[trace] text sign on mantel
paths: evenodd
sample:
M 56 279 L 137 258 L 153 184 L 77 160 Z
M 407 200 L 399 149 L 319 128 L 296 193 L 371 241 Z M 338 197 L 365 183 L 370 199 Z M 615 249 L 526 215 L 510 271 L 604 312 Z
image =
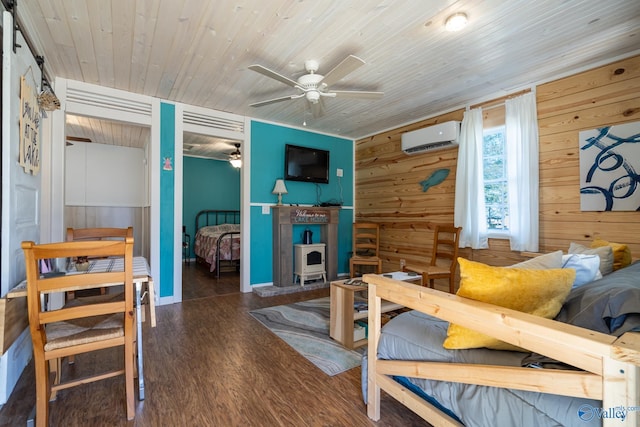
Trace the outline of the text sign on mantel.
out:
M 291 211 L 291 223 L 329 223 L 329 216 L 327 210 L 305 209 L 295 209 Z

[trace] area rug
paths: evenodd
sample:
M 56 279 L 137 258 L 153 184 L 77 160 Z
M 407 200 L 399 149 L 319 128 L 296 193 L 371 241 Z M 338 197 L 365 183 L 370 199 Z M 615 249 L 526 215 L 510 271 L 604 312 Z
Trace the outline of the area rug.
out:
M 329 376 L 335 375 L 361 365 L 361 354 L 356 351 L 347 349 L 329 337 L 330 307 L 330 297 L 325 297 L 317 299 L 285 305 L 270 307 L 251 311 L 250 314 L 256 319 Z

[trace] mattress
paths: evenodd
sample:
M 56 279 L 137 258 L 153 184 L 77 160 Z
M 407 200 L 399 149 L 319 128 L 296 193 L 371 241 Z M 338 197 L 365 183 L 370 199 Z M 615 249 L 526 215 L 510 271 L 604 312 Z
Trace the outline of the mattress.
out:
M 601 425 L 601 420 L 596 415 L 586 422 L 585 411 L 603 406 L 600 401 L 493 387 L 410 378 L 402 378 L 418 388 L 435 401 L 436 405 L 449 410 L 466 426 L 577 426 L 588 427 Z M 383 328 L 378 349 L 379 358 L 386 359 L 433 361 L 512 366 L 520 367 L 529 353 L 484 349 L 462 350 L 447 350 L 442 347 L 449 323 L 416 311 L 409 311 L 394 318 Z M 362 368 L 362 384 L 363 396 L 366 396 L 367 376 L 366 354 L 365 353 Z

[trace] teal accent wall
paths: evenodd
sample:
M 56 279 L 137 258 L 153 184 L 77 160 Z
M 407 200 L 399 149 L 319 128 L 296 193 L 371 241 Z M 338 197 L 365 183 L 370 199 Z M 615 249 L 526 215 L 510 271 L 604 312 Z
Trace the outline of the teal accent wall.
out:
M 160 263 L 159 267 L 160 281 L 160 297 L 172 296 L 174 279 L 174 231 L 175 179 L 175 174 L 183 171 L 175 171 L 175 108 L 174 104 L 160 103 L 160 157 L 157 161 L 161 163 L 160 178 L 160 218 L 159 222 L 160 230 Z
M 277 204 L 277 195 L 271 194 L 276 179 L 284 177 L 284 153 L 286 144 L 291 144 L 323 149 L 330 151 L 330 163 L 329 184 L 323 184 L 289 181 L 285 181 L 288 193 L 283 195 L 284 205 L 295 204 L 313 205 L 324 202 L 341 203 L 345 206 L 353 207 L 353 164 L 353 140 L 334 137 L 267 123 L 251 121 L 251 188 L 250 203 Z M 272 282 L 272 215 L 262 214 L 262 206 L 251 206 L 251 264 L 250 268 L 251 285 Z M 338 274 L 348 272 L 348 261 L 351 249 L 352 217 L 353 213 L 352 209 L 342 209 L 340 214 L 338 252 Z M 294 243 L 300 243 L 305 226 L 293 226 Z M 320 226 L 311 227 L 315 243 L 320 241 Z M 343 170 L 343 177 L 339 178 L 335 175 L 338 168 Z
M 183 223 L 191 239 L 190 257 L 194 257 L 193 246 L 195 235 L 195 219 L 198 212 L 206 209 L 229 210 L 240 210 L 240 173 L 241 169 L 235 168 L 227 161 L 188 157 L 183 157 Z

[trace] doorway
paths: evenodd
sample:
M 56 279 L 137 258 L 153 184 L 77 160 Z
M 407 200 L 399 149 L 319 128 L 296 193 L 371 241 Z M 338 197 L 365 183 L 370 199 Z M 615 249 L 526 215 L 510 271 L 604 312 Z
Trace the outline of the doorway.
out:
M 147 151 L 150 140 L 150 127 L 73 114 L 65 114 L 65 184 L 64 227 L 82 228 L 105 227 L 125 228 L 131 226 L 134 230 L 134 256 L 144 256 L 148 261 L 150 255 Z
M 197 254 L 195 249 L 198 227 L 206 226 L 213 227 L 221 223 L 239 222 L 241 202 L 240 169 L 234 167 L 229 163 L 230 154 L 241 147 L 241 141 L 190 132 L 183 132 L 183 225 L 185 234 L 183 244 L 187 245 L 182 266 L 182 299 L 186 300 L 213 296 L 226 295 L 240 292 L 240 283 L 239 260 L 221 263 L 219 275 L 215 265 L 210 263 L 216 249 L 199 245 Z M 198 213 L 206 210 L 237 211 L 238 217 L 222 217 L 218 219 L 211 217 L 206 221 L 200 216 L 200 224 L 195 224 Z M 239 258 L 238 253 L 231 251 L 233 258 Z M 216 230 L 210 228 L 211 233 Z

